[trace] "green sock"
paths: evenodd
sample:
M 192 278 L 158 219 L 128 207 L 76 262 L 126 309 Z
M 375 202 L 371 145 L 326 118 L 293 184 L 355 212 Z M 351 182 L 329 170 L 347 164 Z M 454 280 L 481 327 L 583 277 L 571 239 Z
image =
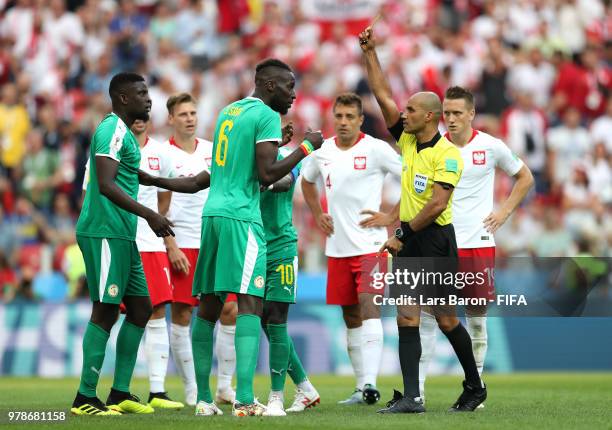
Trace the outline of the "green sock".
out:
M 198 391 L 197 400 L 209 403 L 213 402 L 209 380 L 211 371 L 213 355 L 213 336 L 215 323 L 209 321 L 196 316 L 193 323 L 192 330 L 192 347 L 197 387 Z
M 236 355 L 236 373 L 237 379 L 236 400 L 243 404 L 250 404 L 254 402 L 253 385 L 253 380 L 257 364 L 259 350 L 260 332 L 260 317 L 252 314 L 239 314 L 236 323 L 235 343 Z
M 135 325 L 124 319 L 117 338 L 115 370 L 113 384 L 113 389 L 125 392 L 129 392 L 130 384 L 137 357 L 138 349 L 144 332 L 144 328 Z
M 83 339 L 83 364 L 80 385 L 78 391 L 83 395 L 89 397 L 96 397 L 96 390 L 101 370 L 105 355 L 106 346 L 110 333 L 90 321 L 87 326 Z
M 295 385 L 297 385 L 307 379 L 307 375 L 305 370 L 298 356 L 292 340 L 289 336 L 289 349 L 290 347 L 289 356 L 289 362 L 287 372 L 291 378 Z
M 269 360 L 271 380 L 271 391 L 283 391 L 287 372 L 287 368 L 289 361 L 289 354 L 290 350 L 289 337 L 287 331 L 287 323 L 283 324 L 267 324 L 266 328 L 269 341 Z

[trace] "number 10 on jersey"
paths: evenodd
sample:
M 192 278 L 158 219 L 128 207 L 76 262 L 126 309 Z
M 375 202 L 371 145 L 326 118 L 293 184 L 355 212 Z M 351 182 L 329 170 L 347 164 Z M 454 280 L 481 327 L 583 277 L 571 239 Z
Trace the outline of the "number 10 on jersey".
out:
M 229 141 L 226 132 L 230 131 L 233 127 L 233 120 L 225 120 L 221 125 L 217 141 L 216 149 L 215 154 L 215 161 L 217 165 L 222 167 L 225 166 L 226 159 Z

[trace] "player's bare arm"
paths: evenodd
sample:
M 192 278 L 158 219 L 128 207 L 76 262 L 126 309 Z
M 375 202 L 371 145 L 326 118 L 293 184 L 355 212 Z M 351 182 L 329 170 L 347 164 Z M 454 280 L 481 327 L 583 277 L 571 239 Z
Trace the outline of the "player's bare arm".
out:
M 278 146 L 284 146 L 291 142 L 292 138 L 293 138 L 294 132 L 293 124 L 294 123 L 290 122 L 282 128 L 282 143 Z
M 202 171 L 197 175 L 189 177 L 175 178 L 169 178 L 155 177 L 140 170 L 138 172 L 140 184 L 145 185 L 154 186 L 176 192 L 193 194 L 210 186 L 210 174 L 206 171 Z
M 278 181 L 271 185 L 273 186 L 267 189 L 271 192 L 276 193 L 280 193 L 288 191 L 291 187 L 294 182 L 293 174 L 290 173 Z
M 509 217 L 523 200 L 531 188 L 534 184 L 534 178 L 529 168 L 524 163 L 520 170 L 513 176 L 516 180 L 509 196 L 497 211 L 494 211 L 485 218 L 483 222 L 487 231 L 493 234 L 504 224 Z
M 169 210 L 172 196 L 172 192 L 158 192 L 157 194 L 158 208 L 158 212 L 162 215 L 166 216 Z
M 334 232 L 333 219 L 329 214 L 323 212 L 320 202 L 318 191 L 315 184 L 310 182 L 303 178 L 302 181 L 302 190 L 304 198 L 312 213 L 318 226 L 327 236 L 331 236 Z
M 310 131 L 305 134 L 305 142 L 298 148 L 282 160 L 277 160 L 278 150 L 278 146 L 276 142 L 270 141 L 258 143 L 256 147 L 256 158 L 259 180 L 262 185 L 267 186 L 274 183 L 290 173 L 293 168 L 304 158 L 311 152 L 321 147 L 324 139 L 320 131 Z
M 372 27 L 368 26 L 364 31 L 359 34 L 359 42 L 362 50 L 366 65 L 368 82 L 381 109 L 387 127 L 391 127 L 397 123 L 400 118 L 400 111 L 393 99 L 390 86 L 382 70 L 375 48 L 375 42 Z
M 145 219 L 157 236 L 175 236 L 171 228 L 173 226 L 172 222 L 163 216 L 142 205 L 135 200 L 131 198 L 116 184 L 114 180 L 117 174 L 119 162 L 109 157 L 95 156 L 96 161 L 97 177 L 101 194 L 107 198 L 113 203 L 125 210 Z
M 382 227 L 386 227 L 393 224 L 399 220 L 400 202 L 399 202 L 394 206 L 390 212 L 386 213 L 372 210 L 368 209 L 361 211 L 360 214 L 365 215 L 370 215 L 361 221 L 360 222 L 360 226 L 364 228 Z
M 175 238 L 172 236 L 165 236 L 163 239 L 169 261 L 171 264 L 174 270 L 189 274 L 190 264 L 186 256 L 179 248 Z M 172 196 L 172 192 L 158 192 L 158 212 L 163 215 L 166 216 L 169 210 Z

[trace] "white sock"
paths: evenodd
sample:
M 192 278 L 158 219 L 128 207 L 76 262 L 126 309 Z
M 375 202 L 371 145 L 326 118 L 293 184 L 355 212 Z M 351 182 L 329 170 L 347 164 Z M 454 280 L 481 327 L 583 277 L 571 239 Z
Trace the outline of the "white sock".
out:
M 356 387 L 359 389 L 363 389 L 364 381 L 362 346 L 362 326 L 357 328 L 347 328 L 347 347 L 348 353 L 354 372 L 356 379 Z
M 145 333 L 144 346 L 147 363 L 150 386 L 150 392 L 155 393 L 165 392 L 164 384 L 167 371 L 169 354 L 169 341 L 167 329 L 167 324 L 165 318 L 149 320 L 145 328 Z
M 315 388 L 314 387 L 308 379 L 305 380 L 297 384 L 297 388 L 298 388 L 305 392 L 314 391 L 315 391 Z
M 379 371 L 382 357 L 384 336 L 382 321 L 377 318 L 364 320 L 362 323 L 362 349 L 363 359 L 364 385 L 369 384 L 376 386 L 377 375 Z
M 189 326 L 184 326 L 173 323 L 171 325 L 170 343 L 172 355 L 177 369 L 183 380 L 186 391 L 196 386 L 195 373 L 192 350 Z
M 232 379 L 236 366 L 236 354 L 234 341 L 236 326 L 234 325 L 225 325 L 221 324 L 217 333 L 215 348 L 218 364 L 218 374 L 217 391 L 221 391 L 227 388 L 231 388 Z
M 467 330 L 471 337 L 474 356 L 479 374 L 482 375 L 483 367 L 488 345 L 487 327 L 486 323 L 487 319 L 486 316 L 477 317 L 475 316 L 466 316 Z
M 425 395 L 425 383 L 428 367 L 431 360 L 434 355 L 436 343 L 436 330 L 438 326 L 435 317 L 428 313 L 421 311 L 420 318 L 420 324 L 419 329 L 422 349 L 421 356 L 419 363 L 419 386 L 421 399 L 424 399 Z

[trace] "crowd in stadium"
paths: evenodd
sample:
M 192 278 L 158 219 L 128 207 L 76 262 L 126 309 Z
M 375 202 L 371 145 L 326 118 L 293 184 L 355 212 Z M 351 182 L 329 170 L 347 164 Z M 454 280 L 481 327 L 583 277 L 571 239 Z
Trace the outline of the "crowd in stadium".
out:
M 298 142 L 306 124 L 322 129 L 325 137 L 333 136 L 331 108 L 335 96 L 342 91 L 355 91 L 365 99 L 364 133 L 390 140 L 376 103 L 366 83 L 356 34 L 380 11 L 382 18 L 376 24 L 378 51 L 399 106 L 415 91 L 426 90 L 442 95 L 450 84 L 469 87 L 477 96 L 476 127 L 501 138 L 526 162 L 536 178 L 536 187 L 523 206 L 496 235 L 500 255 L 566 256 L 581 253 L 612 256 L 612 12 L 608 3 L 600 0 L 370 0 L 351 10 L 351 0 L 336 14 L 318 10 L 307 0 L 0 0 L 0 243 L 0 301 L 60 300 L 88 295 L 83 283 L 84 265 L 75 241 L 74 226 L 81 204 L 81 185 L 92 131 L 110 108 L 108 85 L 114 72 L 132 70 L 147 76 L 153 104 L 150 135 L 168 139 L 166 101 L 171 94 L 187 90 L 198 99 L 199 136 L 211 140 L 217 112 L 228 103 L 248 95 L 252 89 L 254 64 L 273 55 L 293 66 L 298 82 L 297 100 L 286 119 L 294 122 Z M 323 238 L 298 191 L 294 207 L 303 269 L 314 272 L 323 270 Z M 384 206 L 391 207 L 399 199 L 398 184 L 389 183 Z M 500 174 L 495 193 L 506 196 L 512 184 Z

